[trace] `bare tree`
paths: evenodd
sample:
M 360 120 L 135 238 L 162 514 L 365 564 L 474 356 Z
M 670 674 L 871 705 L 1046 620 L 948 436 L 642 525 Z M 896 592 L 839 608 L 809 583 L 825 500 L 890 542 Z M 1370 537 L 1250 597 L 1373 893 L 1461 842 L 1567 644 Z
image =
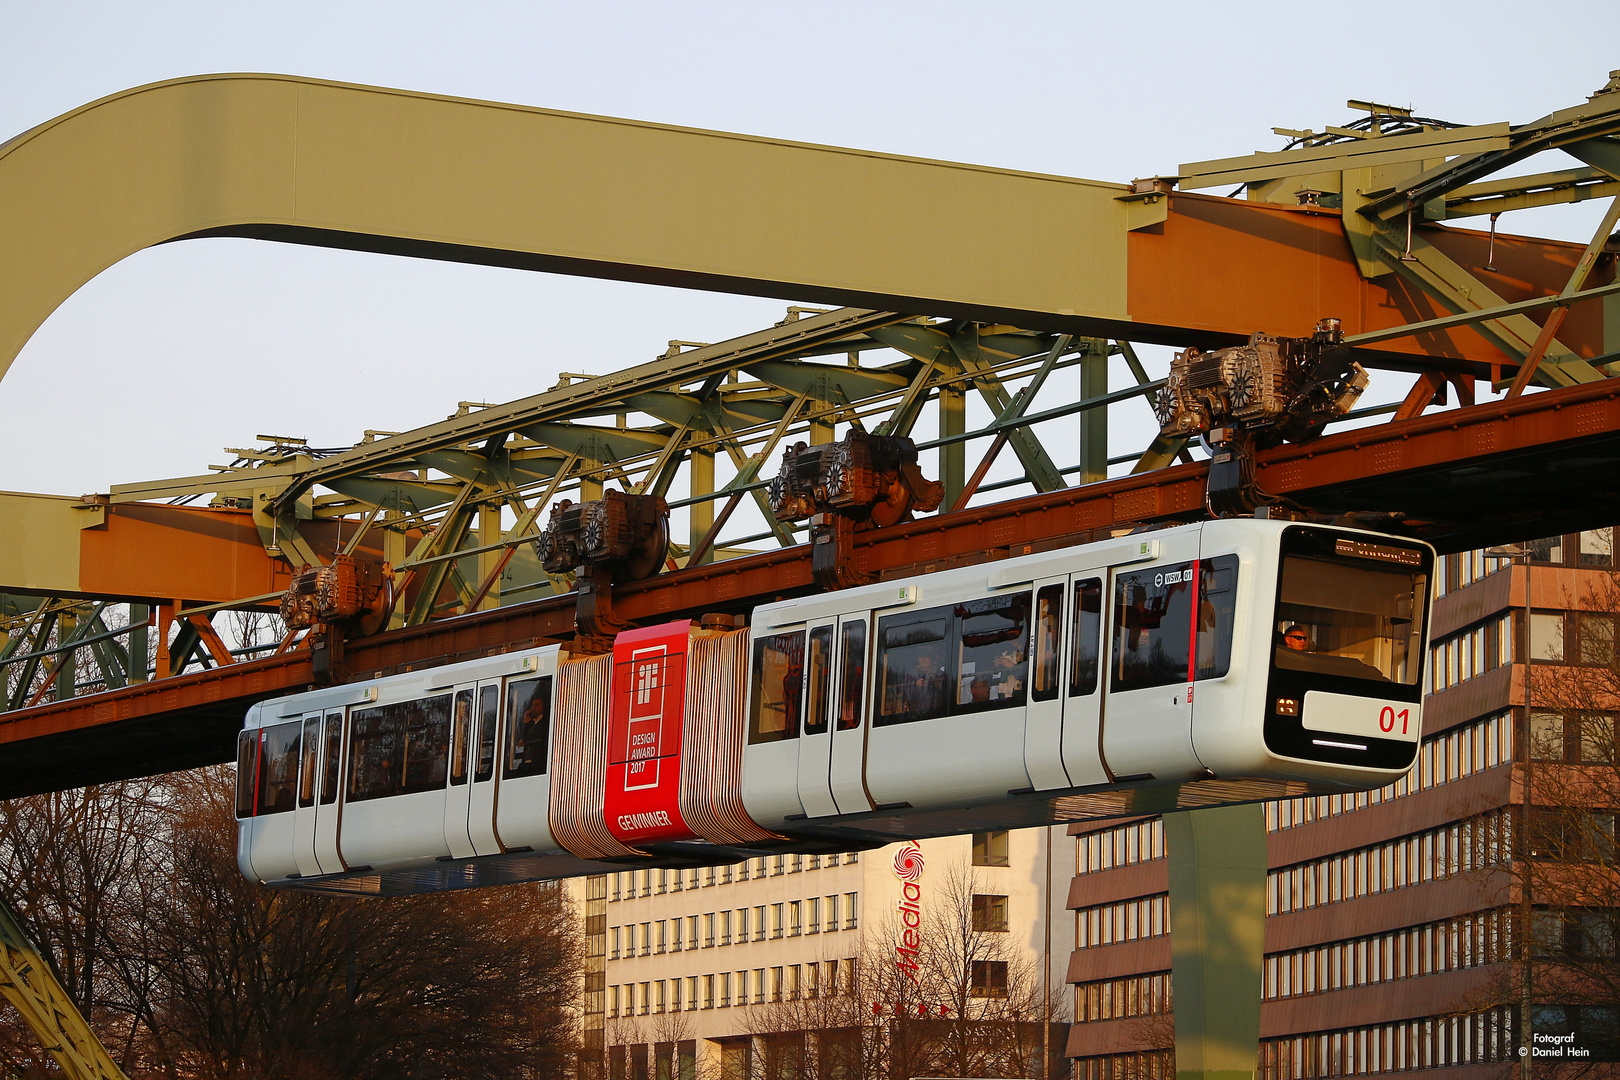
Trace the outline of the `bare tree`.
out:
M 1062 1055 L 1067 1027 L 1052 1031 L 1046 1025 L 1066 1025 L 1066 993 L 1042 986 L 1039 965 L 1015 946 L 1000 910 L 972 872 L 954 867 L 935 880 L 935 900 L 921 914 L 916 955 L 896 953 L 901 928 L 893 919 L 876 927 L 856 965 L 833 986 L 755 1007 L 752 1028 L 760 1034 L 752 1072 L 762 1080 L 882 1080 L 918 1076 L 1036 1077 L 1067 1074 Z M 1042 1066 L 1042 1047 L 1051 1048 L 1056 1065 Z

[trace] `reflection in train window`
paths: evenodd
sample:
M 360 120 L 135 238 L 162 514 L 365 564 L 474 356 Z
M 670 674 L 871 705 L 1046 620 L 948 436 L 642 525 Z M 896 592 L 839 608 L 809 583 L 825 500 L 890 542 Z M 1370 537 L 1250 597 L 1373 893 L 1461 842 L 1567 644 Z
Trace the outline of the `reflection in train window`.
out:
M 1026 693 L 1030 603 L 1029 592 L 964 603 L 956 607 L 960 646 L 954 712 L 963 712 L 1022 704 Z
M 751 744 L 770 742 L 798 737 L 799 711 L 803 689 L 805 634 L 799 631 L 762 637 L 755 642 L 749 740 Z
M 352 802 L 427 791 L 445 786 L 451 715 L 451 695 L 443 694 L 432 698 L 394 703 L 352 712 L 348 800 Z
M 862 719 L 861 713 L 865 678 L 866 640 L 866 624 L 864 620 L 844 624 L 843 640 L 840 702 L 837 726 L 838 730 L 851 730 L 859 727 Z
M 238 734 L 237 779 L 237 792 L 235 812 L 237 818 L 251 817 L 254 809 L 254 796 L 256 791 L 257 757 L 260 746 L 260 733 L 258 729 L 247 729 Z
M 877 726 L 1022 705 L 1026 695 L 1031 594 L 1024 592 L 883 617 L 879 622 Z
M 804 734 L 824 734 L 828 729 L 828 709 L 830 694 L 832 669 L 833 627 L 829 625 L 815 628 L 809 634 L 809 692 L 804 723 Z
M 1039 590 L 1036 597 L 1036 625 L 1035 629 L 1032 698 L 1039 701 L 1054 699 L 1058 692 L 1063 585 L 1050 585 Z
M 1118 576 L 1111 690 L 1122 692 L 1226 675 L 1230 661 L 1237 574 L 1237 556 L 1226 555 L 1198 562 L 1162 566 Z M 1192 605 L 1196 590 L 1198 609 L 1196 636 L 1192 626 Z M 1197 665 L 1190 664 L 1189 651 L 1196 642 Z
M 469 689 L 457 692 L 454 705 L 450 754 L 450 782 L 453 787 L 467 783 L 468 748 L 472 726 L 473 691 Z
M 296 721 L 261 729 L 262 744 L 258 757 L 257 790 L 258 794 L 256 813 L 261 815 L 289 811 L 294 808 L 296 783 L 298 774 L 301 722 Z
M 319 737 L 320 717 L 312 716 L 303 721 L 302 746 L 302 758 L 299 787 L 298 806 L 303 809 L 314 805 L 316 789 L 316 776 L 320 744 Z
M 1367 558 L 1308 557 L 1291 553 L 1283 557 L 1276 620 L 1276 666 L 1378 682 L 1417 683 L 1422 671 L 1424 629 L 1420 621 L 1428 579 L 1419 566 Z M 1361 545 L 1376 552 L 1408 553 L 1391 545 Z M 1299 648 L 1285 648 L 1284 632 L 1294 628 Z M 1419 556 L 1413 550 L 1410 555 L 1415 564 Z
M 325 752 L 320 803 L 325 806 L 334 803 L 338 797 L 340 772 L 340 756 L 342 740 L 343 714 L 340 710 L 326 714 L 324 721 L 324 732 Z
M 879 724 L 919 721 L 944 715 L 950 699 L 949 634 L 953 608 L 943 607 L 887 616 L 879 621 L 880 681 L 878 689 Z
M 1070 697 L 1091 695 L 1097 690 L 1100 652 L 1100 636 L 1102 601 L 1101 579 L 1092 578 L 1076 582 L 1073 587 L 1073 609 L 1069 693 Z
M 477 763 L 474 774 L 474 782 L 488 781 L 493 776 L 495 755 L 496 732 L 499 715 L 499 687 L 491 685 L 480 688 L 479 709 Z
M 545 774 L 546 770 L 551 696 L 551 678 L 547 677 L 507 683 L 507 755 L 502 775 L 507 779 Z

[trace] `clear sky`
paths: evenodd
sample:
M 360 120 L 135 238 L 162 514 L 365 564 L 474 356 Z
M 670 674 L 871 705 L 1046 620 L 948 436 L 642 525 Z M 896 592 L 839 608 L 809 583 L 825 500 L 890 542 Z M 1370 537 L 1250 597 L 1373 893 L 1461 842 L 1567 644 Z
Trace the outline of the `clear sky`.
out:
M 1281 147 L 1270 129 L 1348 123 L 1347 98 L 1413 106 L 1421 114 L 1464 123 L 1524 122 L 1582 101 L 1620 65 L 1620 4 L 1602 2 L 1413 2 L 1385 8 L 1287 3 L 883 3 L 514 3 L 96 2 L 0 0 L 0 141 L 102 95 L 144 83 L 210 71 L 280 72 L 1110 180 L 1173 172 L 1180 163 Z M 0 489 L 80 494 L 118 483 L 198 472 L 261 433 L 306 437 L 318 446 L 350 445 L 368 428 L 399 430 L 445 417 L 463 400 L 501 402 L 549 388 L 560 370 L 599 373 L 653 358 L 671 338 L 710 341 L 757 329 L 780 318 L 784 303 L 233 239 L 170 244 L 129 258 L 80 290 L 45 323 L 0 384 Z M 1513 230 L 1588 240 L 1596 207 L 1509 219 Z

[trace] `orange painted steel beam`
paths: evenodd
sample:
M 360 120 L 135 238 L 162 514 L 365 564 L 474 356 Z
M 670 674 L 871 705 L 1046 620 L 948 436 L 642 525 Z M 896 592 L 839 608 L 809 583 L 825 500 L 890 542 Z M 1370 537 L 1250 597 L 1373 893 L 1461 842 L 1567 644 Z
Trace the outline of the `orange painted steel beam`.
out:
M 1451 550 L 1620 522 L 1620 382 L 1603 381 L 1336 434 L 1305 445 L 1278 447 L 1260 454 L 1259 484 L 1271 493 L 1331 511 L 1374 508 L 1405 511 L 1410 531 Z M 306 654 L 298 653 L 0 715 L 0 798 L 63 786 L 62 776 L 86 782 L 75 751 L 130 741 L 136 751 L 99 762 L 101 780 L 229 757 L 241 713 L 251 701 L 307 687 L 311 674 Z M 929 518 L 857 536 L 855 558 L 863 570 L 878 577 L 911 574 L 1079 542 L 1094 533 L 1131 524 L 1201 516 L 1205 465 L 1196 463 Z M 340 664 L 350 680 L 428 666 L 564 639 L 572 634 L 573 597 L 563 595 L 347 642 Z M 615 611 L 640 622 L 708 611 L 745 611 L 761 601 L 812 590 L 808 545 L 688 569 L 615 589 Z M 150 750 L 150 731 L 176 739 L 166 752 Z
M 1370 280 L 1361 277 L 1338 211 L 1316 207 L 1293 207 L 1175 192 L 1165 222 L 1128 233 L 1127 305 L 1137 340 L 1171 339 L 1174 344 L 1205 333 L 1210 344 L 1231 344 L 1255 331 L 1305 337 L 1320 317 L 1340 318 L 1346 337 L 1454 314 L 1394 272 Z M 1509 303 L 1555 294 L 1563 288 L 1584 250 L 1581 244 L 1497 234 L 1494 258 L 1496 272 L 1485 275 L 1494 291 Z M 1472 328 L 1460 327 L 1383 342 L 1375 350 L 1396 364 L 1407 358 L 1415 369 L 1446 361 L 1518 365 Z M 1579 356 L 1588 360 L 1605 352 L 1603 303 L 1586 303 L 1570 309 L 1558 337 Z M 1425 238 L 1461 267 L 1477 273 L 1490 261 L 1488 233 L 1449 227 L 1423 230 Z M 1532 318 L 1543 323 L 1548 313 L 1536 312 Z

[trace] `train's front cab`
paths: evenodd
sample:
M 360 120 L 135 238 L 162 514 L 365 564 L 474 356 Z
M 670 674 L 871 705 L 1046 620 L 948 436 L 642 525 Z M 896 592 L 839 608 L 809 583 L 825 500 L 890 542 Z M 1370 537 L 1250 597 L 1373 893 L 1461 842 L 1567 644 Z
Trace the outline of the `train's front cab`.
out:
M 1188 683 L 1194 700 L 1193 744 L 1200 763 L 1218 776 L 1269 775 L 1361 788 L 1399 778 L 1415 761 L 1421 734 L 1421 705 L 1434 551 L 1421 541 L 1331 527 L 1231 519 L 1205 523 L 1200 534 L 1199 636 L 1230 634 L 1231 642 L 1211 640 L 1197 650 L 1200 658 L 1230 656 L 1220 676 Z M 1234 574 L 1236 587 L 1228 597 L 1222 590 L 1224 576 Z

